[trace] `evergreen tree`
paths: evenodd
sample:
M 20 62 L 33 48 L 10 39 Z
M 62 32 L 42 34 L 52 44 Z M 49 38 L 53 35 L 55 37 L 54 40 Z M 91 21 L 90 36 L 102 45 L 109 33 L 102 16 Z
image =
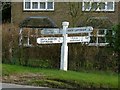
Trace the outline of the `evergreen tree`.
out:
M 120 58 L 120 23 L 118 24 L 113 26 L 112 31 L 112 36 L 109 32 L 106 36 L 107 37 L 107 41 L 109 42 L 109 47 L 111 47 L 111 49 L 113 52 L 113 54 L 117 57 L 118 63 L 118 67 L 120 64 L 119 62 Z M 119 70 L 119 69 L 118 68 L 118 70 Z

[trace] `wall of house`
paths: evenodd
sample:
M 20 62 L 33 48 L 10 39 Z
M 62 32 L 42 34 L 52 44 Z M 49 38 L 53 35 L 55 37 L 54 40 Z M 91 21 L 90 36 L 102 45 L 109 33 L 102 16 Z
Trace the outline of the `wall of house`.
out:
M 68 20 L 69 22 L 69 19 L 65 19 L 68 17 L 67 14 L 68 16 L 67 12 L 63 12 L 66 11 L 67 11 L 65 7 L 65 4 L 61 3 L 55 3 L 55 10 L 53 11 L 23 11 L 23 3 L 18 2 L 20 3 L 14 3 L 16 2 L 12 3 L 12 19 L 13 23 L 18 24 L 27 17 L 32 16 L 48 16 L 55 21 L 55 24 L 56 22 L 58 26 L 60 26 L 62 21 Z
M 119 3 L 118 10 L 118 21 L 120 24 L 120 0 L 119 2 L 118 5 Z
M 69 6 L 70 8 L 69 3 L 61 2 L 55 2 L 55 10 L 53 11 L 24 11 L 23 8 L 23 3 L 21 2 L 13 2 L 12 5 L 11 12 L 12 16 L 11 14 L 11 19 L 13 23 L 14 24 L 18 25 L 19 23 L 27 17 L 32 16 L 48 16 L 55 21 L 56 25 L 57 24 L 60 28 L 61 26 L 62 21 L 69 21 L 71 26 L 72 26 L 72 20 L 73 22 L 71 15 L 70 16 L 69 11 L 70 13 Z M 118 13 L 120 9 L 117 9 L 120 8 L 120 6 L 118 7 L 118 3 L 116 3 L 115 11 L 113 12 L 84 12 L 80 11 L 82 10 L 80 6 L 80 9 L 78 11 L 79 13 L 77 14 L 78 16 L 75 22 L 76 22 L 76 26 L 78 23 L 81 24 L 78 22 L 82 22 L 85 19 L 89 17 L 95 16 L 99 17 L 98 16 L 108 17 L 109 18 L 111 22 L 116 23 L 118 22 L 118 18 L 120 14 L 120 12 L 118 16 Z

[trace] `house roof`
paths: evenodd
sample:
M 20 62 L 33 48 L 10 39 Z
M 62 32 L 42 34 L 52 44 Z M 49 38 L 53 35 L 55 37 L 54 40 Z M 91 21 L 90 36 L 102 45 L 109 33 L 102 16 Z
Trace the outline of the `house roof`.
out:
M 113 24 L 109 19 L 108 17 L 92 17 L 90 18 L 85 21 L 81 22 L 79 26 L 92 26 L 94 28 L 99 28 L 97 29 L 101 28 L 108 29 L 112 29 L 110 28 L 114 25 Z
M 30 28 L 55 28 L 58 26 L 53 22 L 55 21 L 52 21 L 49 17 L 41 16 L 31 16 L 33 17 L 29 17 L 22 21 L 19 26 L 23 28 L 23 27 Z

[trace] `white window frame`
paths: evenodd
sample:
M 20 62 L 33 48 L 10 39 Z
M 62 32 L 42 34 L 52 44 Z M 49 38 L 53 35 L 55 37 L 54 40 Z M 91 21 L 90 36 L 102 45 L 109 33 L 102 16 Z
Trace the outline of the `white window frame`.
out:
M 105 46 L 110 43 L 106 42 L 106 39 L 105 37 L 107 32 L 109 29 L 100 29 L 96 29 L 96 35 L 91 34 L 90 36 L 93 37 L 95 37 L 95 42 L 91 42 L 90 41 L 89 46 Z M 99 38 L 104 38 L 105 40 L 104 42 L 99 42 Z M 99 32 L 102 30 L 105 32 L 103 34 L 99 34 Z
M 107 1 L 95 0 L 83 0 L 82 5 L 82 11 L 115 11 L 115 1 L 114 0 L 106 2 Z M 97 8 L 97 10 L 91 10 L 92 6 L 93 1 L 94 2 L 98 2 L 99 5 L 100 2 L 104 2 L 105 4 L 105 9 L 101 9 Z M 107 4 L 110 2 L 114 3 L 113 4 L 113 9 L 108 9 Z M 85 2 L 90 2 L 90 8 L 85 10 Z
M 30 1 L 30 9 L 25 8 L 25 2 L 26 2 L 26 0 L 23 0 L 23 9 L 24 11 L 54 11 L 54 0 L 29 0 Z M 32 8 L 32 4 L 33 2 L 37 2 L 38 3 L 38 8 L 37 9 L 34 9 Z M 53 3 L 53 8 L 52 9 L 48 9 L 47 4 L 48 4 L 48 2 L 52 2 Z M 40 2 L 45 2 L 45 9 L 40 8 Z M 28 1 L 28 0 L 27 0 Z

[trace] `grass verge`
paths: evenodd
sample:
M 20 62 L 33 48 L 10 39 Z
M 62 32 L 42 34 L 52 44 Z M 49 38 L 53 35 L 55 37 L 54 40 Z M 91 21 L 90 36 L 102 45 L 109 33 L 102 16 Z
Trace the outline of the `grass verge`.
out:
M 3 82 L 8 82 L 13 83 L 24 84 L 38 86 L 42 86 L 56 88 L 118 88 L 118 74 L 116 73 L 97 72 L 83 72 L 67 71 L 67 72 L 65 71 L 50 69 L 37 68 L 27 67 L 20 66 L 14 65 L 2 64 L 2 68 Z

